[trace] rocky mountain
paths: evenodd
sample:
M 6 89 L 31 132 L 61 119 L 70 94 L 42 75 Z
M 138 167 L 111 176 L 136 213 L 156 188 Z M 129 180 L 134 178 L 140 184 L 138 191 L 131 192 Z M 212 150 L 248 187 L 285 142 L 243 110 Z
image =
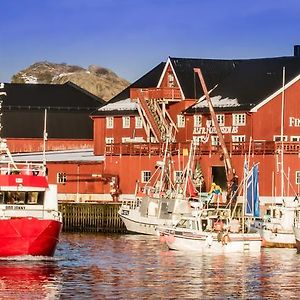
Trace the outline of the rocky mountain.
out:
M 61 64 L 44 61 L 35 63 L 23 70 L 12 76 L 11 81 L 13 83 L 43 83 L 62 84 L 68 81 L 72 82 L 93 94 L 107 101 L 124 89 L 130 84 L 128 81 L 120 77 L 115 73 L 109 69 L 93 65 L 90 66 L 86 69 L 79 66 L 62 63 Z

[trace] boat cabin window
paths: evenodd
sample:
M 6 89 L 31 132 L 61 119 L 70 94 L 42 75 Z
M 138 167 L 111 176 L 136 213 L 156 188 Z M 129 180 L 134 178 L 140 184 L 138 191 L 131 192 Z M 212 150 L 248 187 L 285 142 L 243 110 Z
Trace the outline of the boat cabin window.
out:
M 30 205 L 42 205 L 43 203 L 43 192 L 28 192 L 12 191 L 6 192 L 8 191 L 4 191 L 0 192 L 0 204 L 4 204 L 23 205 L 23 204 Z
M 193 220 L 186 219 L 184 220 L 180 220 L 177 225 L 176 227 L 180 228 L 191 229 L 195 230 L 197 229 L 196 224 L 197 223 Z

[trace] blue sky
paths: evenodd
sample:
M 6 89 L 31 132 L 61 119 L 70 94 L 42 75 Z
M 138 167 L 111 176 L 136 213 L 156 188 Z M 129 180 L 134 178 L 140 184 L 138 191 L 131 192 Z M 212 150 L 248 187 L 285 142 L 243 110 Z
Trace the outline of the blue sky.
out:
M 0 47 L 0 81 L 9 82 L 12 75 L 35 62 L 46 60 L 57 63 L 75 64 L 84 67 L 94 64 L 112 69 L 119 75 L 132 82 L 169 56 L 178 57 L 217 58 L 246 58 L 284 56 L 293 55 L 293 44 L 300 44 L 300 0 L 137 0 L 13 0 L 9 1 L 3 0 L 1 4 L 0 31 L 1 40 Z

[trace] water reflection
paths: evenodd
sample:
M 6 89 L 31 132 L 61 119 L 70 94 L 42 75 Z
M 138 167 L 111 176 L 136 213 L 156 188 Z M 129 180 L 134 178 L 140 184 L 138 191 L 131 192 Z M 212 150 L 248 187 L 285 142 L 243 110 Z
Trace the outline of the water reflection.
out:
M 50 261 L 48 262 L 43 259 L 42 260 L 22 259 L 18 258 L 15 260 L 0 260 L 0 299 L 58 299 L 60 291 L 59 285 L 60 281 L 57 275 L 58 273 L 58 267 L 54 261 Z
M 268 249 L 256 254 L 235 255 L 218 254 L 197 255 L 193 253 L 182 253 L 169 250 L 155 237 L 136 235 L 68 234 L 64 234 L 54 261 L 0 261 L 0 269 L 1 299 L 131 299 L 235 299 L 276 299 L 281 298 L 298 299 L 297 295 L 300 287 L 300 275 L 297 270 L 300 263 L 300 256 L 295 249 Z

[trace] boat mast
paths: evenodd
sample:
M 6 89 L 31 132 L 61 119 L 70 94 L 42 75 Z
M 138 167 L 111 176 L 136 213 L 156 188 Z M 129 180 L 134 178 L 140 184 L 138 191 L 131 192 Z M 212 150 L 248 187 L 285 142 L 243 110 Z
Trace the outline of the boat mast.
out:
M 201 68 L 194 68 L 194 72 L 197 73 L 201 83 L 208 105 L 209 109 L 219 140 L 224 156 L 226 174 L 227 184 L 227 189 L 229 186 L 229 184 L 232 179 L 233 174 L 233 170 L 230 156 L 227 149 L 218 121 L 213 107 L 212 102 L 207 89 L 204 78 L 200 69 Z
M 47 109 L 45 109 L 44 114 L 44 123 L 43 140 L 43 163 L 45 167 L 46 164 L 46 148 L 47 134 L 48 136 L 47 131 Z
M 284 142 L 283 144 L 284 136 L 284 115 L 285 97 L 285 67 L 283 67 L 282 80 L 282 88 L 281 107 L 281 132 L 280 136 L 281 142 L 281 154 L 280 152 L 281 158 L 281 167 L 280 171 L 281 175 L 281 197 L 283 200 L 284 192 Z

